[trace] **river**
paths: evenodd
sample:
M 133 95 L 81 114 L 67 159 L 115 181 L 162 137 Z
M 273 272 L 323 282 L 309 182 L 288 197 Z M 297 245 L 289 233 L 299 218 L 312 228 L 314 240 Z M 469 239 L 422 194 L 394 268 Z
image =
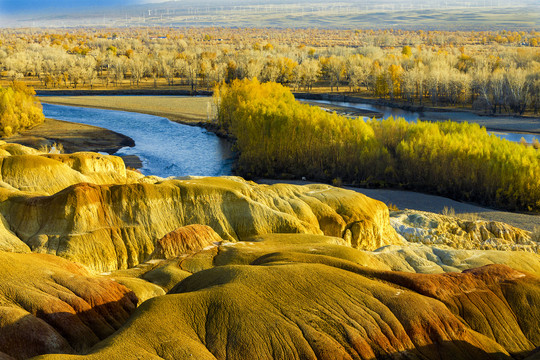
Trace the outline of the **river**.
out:
M 141 160 L 144 166 L 139 170 L 146 175 L 156 175 L 162 177 L 191 175 L 212 176 L 231 175 L 234 155 L 229 142 L 199 127 L 180 124 L 161 117 L 138 113 L 68 106 L 55 105 L 43 103 L 43 112 L 46 117 L 55 119 L 96 126 L 111 130 L 132 138 L 135 142 L 135 146 L 122 148 L 114 155 L 137 155 Z

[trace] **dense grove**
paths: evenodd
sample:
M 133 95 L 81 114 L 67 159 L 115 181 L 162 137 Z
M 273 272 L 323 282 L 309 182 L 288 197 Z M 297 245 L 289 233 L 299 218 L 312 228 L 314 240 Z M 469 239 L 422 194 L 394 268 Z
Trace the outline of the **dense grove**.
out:
M 471 106 L 487 112 L 503 112 L 519 114 L 529 111 L 537 113 L 540 109 L 540 31 L 457 32 L 384 30 L 293 30 L 202 28 L 198 29 L 146 28 L 112 30 L 78 29 L 60 33 L 49 30 L 0 30 L 0 73 L 5 80 L 23 79 L 37 86 L 48 88 L 171 86 L 183 85 L 192 90 L 208 89 L 220 82 L 246 78 L 277 82 L 302 91 L 349 91 L 368 96 L 382 97 L 419 105 Z
M 357 185 L 394 186 L 436 193 L 457 199 L 468 200 L 508 209 L 540 211 L 540 151 L 534 148 L 500 139 L 475 124 L 449 122 L 435 123 L 426 122 L 408 123 L 404 119 L 370 120 L 352 119 L 323 111 L 319 108 L 296 102 L 289 89 L 277 83 L 260 83 L 256 80 L 237 80 L 216 88 L 215 96 L 218 107 L 218 124 L 235 138 L 239 152 L 238 171 L 243 176 L 277 177 L 291 176 L 327 181 L 344 182 Z
M 25 129 L 31 128 L 43 122 L 44 118 L 41 105 L 36 98 L 34 89 L 27 87 L 24 83 L 14 82 L 13 85 L 6 88 L 0 87 L 0 136 L 4 137 L 9 136 Z

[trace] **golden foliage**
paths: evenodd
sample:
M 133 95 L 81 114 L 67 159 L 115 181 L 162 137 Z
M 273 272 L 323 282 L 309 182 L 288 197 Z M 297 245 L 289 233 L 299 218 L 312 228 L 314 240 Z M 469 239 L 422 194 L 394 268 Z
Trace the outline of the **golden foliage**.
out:
M 215 94 L 218 107 L 218 124 L 235 138 L 239 150 L 238 171 L 245 176 L 279 177 L 283 176 L 306 177 L 326 181 L 338 178 L 347 183 L 363 185 L 394 185 L 436 193 L 458 199 L 474 201 L 503 208 L 540 211 L 540 152 L 532 147 L 526 147 L 489 135 L 485 129 L 476 124 L 448 122 L 437 123 L 425 122 L 408 123 L 403 119 L 393 119 L 364 121 L 328 113 L 319 108 L 296 102 L 290 90 L 276 83 L 260 83 L 256 80 L 235 80 L 229 85 L 223 84 L 216 89 Z
M 33 88 L 27 87 L 24 83 L 18 82 L 14 82 L 12 86 L 5 88 L 0 87 L 0 135 L 3 137 L 11 136 L 19 131 L 30 128 L 43 122 L 44 118 L 41 105 L 35 97 L 35 92 Z

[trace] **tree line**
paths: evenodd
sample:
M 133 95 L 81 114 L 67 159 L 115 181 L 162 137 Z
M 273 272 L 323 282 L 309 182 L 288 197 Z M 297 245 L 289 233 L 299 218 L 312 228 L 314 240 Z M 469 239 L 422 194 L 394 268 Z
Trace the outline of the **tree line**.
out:
M 217 105 L 217 124 L 234 138 L 239 154 L 237 172 L 245 177 L 296 178 L 306 177 L 313 180 L 365 186 L 394 186 L 434 193 L 461 200 L 471 201 L 512 210 L 540 211 L 540 151 L 532 147 L 510 142 L 488 134 L 485 129 L 476 124 L 448 122 L 435 123 L 419 121 L 410 124 L 403 119 L 371 120 L 353 119 L 326 112 L 319 108 L 296 102 L 289 88 L 276 83 L 261 83 L 257 80 L 243 79 L 217 87 L 214 94 Z
M 166 86 L 184 85 L 193 91 L 200 89 L 210 89 L 216 84 L 245 78 L 280 83 L 297 91 L 342 90 L 419 105 L 466 106 L 489 112 L 522 114 L 527 111 L 537 113 L 540 109 L 540 32 L 437 32 L 386 30 L 306 30 L 230 29 L 167 29 L 105 30 L 86 29 L 57 33 L 44 31 L 0 30 L 0 74 L 7 80 L 36 81 L 33 85 L 46 88 L 111 87 Z

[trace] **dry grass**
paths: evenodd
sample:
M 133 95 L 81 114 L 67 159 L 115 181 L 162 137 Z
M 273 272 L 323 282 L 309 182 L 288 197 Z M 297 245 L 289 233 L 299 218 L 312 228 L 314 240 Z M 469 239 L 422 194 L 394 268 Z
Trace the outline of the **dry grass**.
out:
M 481 220 L 481 219 L 478 213 L 460 213 L 455 216 L 461 219 L 461 220 L 472 221 L 476 221 Z
M 173 121 L 184 123 L 196 123 L 210 119 L 214 116 L 213 109 L 213 99 L 205 97 L 185 97 L 163 96 L 73 96 L 69 97 L 59 96 L 46 97 L 41 99 L 44 102 L 54 104 L 101 108 L 107 109 L 136 112 L 165 117 Z
M 456 213 L 454 208 L 445 206 L 444 207 L 441 213 L 442 215 L 452 217 L 458 218 L 462 220 L 471 221 L 475 221 L 480 220 L 480 217 L 478 213 Z
M 456 217 L 455 209 L 453 207 L 449 207 L 445 206 L 444 207 L 441 213 L 441 214 L 445 216 Z
M 52 145 L 47 145 L 41 146 L 38 150 L 38 151 L 49 154 L 60 154 L 64 153 L 64 148 L 62 144 L 54 142 Z
M 390 203 L 387 204 L 387 206 L 390 212 L 391 211 L 399 211 L 399 208 L 394 204 L 390 202 Z
M 540 227 L 535 227 L 531 234 L 531 238 L 533 241 L 540 242 Z

